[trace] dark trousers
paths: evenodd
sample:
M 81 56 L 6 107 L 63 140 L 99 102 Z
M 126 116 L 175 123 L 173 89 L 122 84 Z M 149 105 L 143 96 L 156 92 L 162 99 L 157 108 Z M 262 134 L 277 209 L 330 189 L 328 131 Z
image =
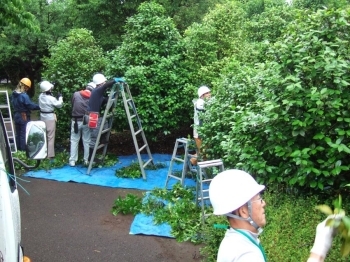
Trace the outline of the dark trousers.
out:
M 17 149 L 23 151 L 27 150 L 26 149 L 25 143 L 26 127 L 27 124 L 15 124 L 16 132 L 16 141 Z
M 27 116 L 27 121 L 24 121 L 20 113 L 15 113 L 14 119 L 16 132 L 15 137 L 16 137 L 16 141 L 17 149 L 23 151 L 27 150 L 26 149 L 26 145 L 25 141 L 26 137 L 26 126 L 28 122 L 29 120 L 30 122 L 30 116 Z

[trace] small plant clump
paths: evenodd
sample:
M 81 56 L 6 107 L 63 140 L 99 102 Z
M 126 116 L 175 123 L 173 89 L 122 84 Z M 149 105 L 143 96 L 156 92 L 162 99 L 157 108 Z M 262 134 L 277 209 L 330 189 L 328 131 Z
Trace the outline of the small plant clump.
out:
M 142 173 L 140 167 L 139 162 L 137 162 L 133 161 L 130 165 L 116 170 L 116 176 L 120 178 L 131 178 L 133 179 L 142 177 Z M 146 165 L 148 166 L 144 169 L 151 170 L 156 170 L 160 168 L 163 168 L 167 165 L 164 163 L 158 162 L 160 163 L 156 163 L 153 165 Z
M 116 199 L 112 208 L 111 213 L 115 216 L 119 213 L 121 213 L 125 215 L 127 214 L 131 214 L 135 215 L 139 213 L 141 209 L 142 205 L 142 198 L 132 194 L 127 194 L 124 199 L 120 196 Z
M 66 165 L 67 165 L 69 158 L 69 153 L 65 150 L 61 151 L 63 152 L 57 152 L 54 159 L 51 161 L 48 159 L 44 159 L 40 160 L 40 165 L 36 168 L 39 170 L 49 170 L 55 168 L 60 168 Z M 35 160 L 28 158 L 25 151 L 18 151 L 14 153 L 13 154 L 13 158 L 17 158 L 29 166 L 35 166 L 37 160 Z M 103 162 L 103 167 L 108 167 L 113 166 L 117 163 L 118 159 L 115 155 L 110 154 L 106 154 L 104 159 Z M 16 170 L 25 171 L 25 168 L 17 162 L 14 162 L 15 168 Z M 92 166 L 95 167 L 102 167 L 102 163 L 97 163 Z M 77 162 L 83 164 L 83 160 L 82 159 Z M 102 157 L 98 155 L 97 154 L 96 158 Z

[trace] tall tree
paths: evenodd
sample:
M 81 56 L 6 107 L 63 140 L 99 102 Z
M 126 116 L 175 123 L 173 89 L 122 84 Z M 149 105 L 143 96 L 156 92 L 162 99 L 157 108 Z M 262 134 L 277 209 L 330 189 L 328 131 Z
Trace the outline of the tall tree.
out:
M 15 1 L 9 0 L 2 0 L 0 7 L 0 34 L 3 30 L 3 27 L 10 25 L 14 26 L 17 28 L 26 28 L 32 31 L 37 31 L 39 28 L 36 22 L 35 16 L 26 10 L 24 3 L 29 1 L 27 0 L 19 0 Z

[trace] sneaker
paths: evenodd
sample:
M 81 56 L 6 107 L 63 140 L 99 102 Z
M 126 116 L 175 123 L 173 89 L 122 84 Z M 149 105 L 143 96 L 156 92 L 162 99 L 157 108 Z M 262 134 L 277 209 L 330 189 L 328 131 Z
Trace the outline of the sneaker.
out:
M 84 166 L 88 166 L 89 165 L 89 161 L 85 160 L 84 162 Z
M 72 168 L 73 167 L 75 166 L 75 161 L 70 161 L 69 164 Z

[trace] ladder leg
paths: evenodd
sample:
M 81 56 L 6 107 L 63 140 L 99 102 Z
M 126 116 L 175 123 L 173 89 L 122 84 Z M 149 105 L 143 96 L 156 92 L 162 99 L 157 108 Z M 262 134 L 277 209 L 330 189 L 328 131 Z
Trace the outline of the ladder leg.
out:
M 154 165 L 153 160 L 144 131 L 142 127 L 141 121 L 137 112 L 136 107 L 131 95 L 129 88 L 127 84 L 123 84 L 121 87 L 121 92 L 123 100 L 124 108 L 126 112 L 130 129 L 132 136 L 138 159 L 143 179 L 146 179 L 145 167 L 149 164 Z M 141 156 L 141 151 L 146 150 L 148 158 L 144 163 Z M 141 134 L 143 145 L 139 146 L 138 141 L 136 136 Z M 137 123 L 137 127 L 136 131 L 133 122 L 133 118 Z

